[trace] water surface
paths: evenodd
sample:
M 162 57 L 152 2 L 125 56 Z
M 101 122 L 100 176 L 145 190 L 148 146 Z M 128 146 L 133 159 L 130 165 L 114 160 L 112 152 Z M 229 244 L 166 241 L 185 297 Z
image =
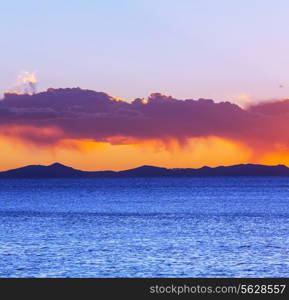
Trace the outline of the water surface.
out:
M 0 277 L 289 277 L 289 178 L 236 178 L 124 178 L 9 180 L 0 180 Z

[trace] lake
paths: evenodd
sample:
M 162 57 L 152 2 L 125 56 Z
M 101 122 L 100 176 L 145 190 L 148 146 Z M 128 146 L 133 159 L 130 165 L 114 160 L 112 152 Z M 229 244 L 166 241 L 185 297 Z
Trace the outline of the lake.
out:
M 216 178 L 106 178 L 84 179 L 32 179 L 0 180 L 0 277 L 289 277 L 289 177 L 218 177 Z

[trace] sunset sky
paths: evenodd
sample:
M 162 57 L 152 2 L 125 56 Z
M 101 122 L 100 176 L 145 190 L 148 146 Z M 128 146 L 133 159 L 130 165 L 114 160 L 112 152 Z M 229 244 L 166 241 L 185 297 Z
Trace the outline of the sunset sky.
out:
M 245 0 L 241 1 L 219 0 L 138 0 L 104 1 L 82 0 L 60 1 L 13 0 L 0 2 L 1 58 L 0 85 L 0 144 L 1 150 L 0 171 L 29 164 L 49 164 L 56 161 L 84 170 L 124 169 L 146 164 L 169 167 L 194 167 L 228 165 L 243 163 L 289 164 L 289 135 L 288 131 L 289 111 L 289 61 L 288 17 L 289 2 L 285 0 Z M 35 95 L 15 95 L 37 91 Z

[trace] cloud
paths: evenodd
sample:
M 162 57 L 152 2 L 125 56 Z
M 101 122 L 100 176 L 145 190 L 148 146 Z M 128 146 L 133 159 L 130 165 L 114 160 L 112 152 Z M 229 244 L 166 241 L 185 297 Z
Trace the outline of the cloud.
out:
M 74 140 L 82 139 L 119 144 L 127 144 L 147 140 L 160 140 L 164 142 L 171 140 L 175 140 L 184 145 L 187 140 L 194 138 L 216 137 L 234 141 L 248 146 L 257 152 L 268 151 L 273 151 L 276 146 L 281 145 L 289 146 L 289 135 L 286 130 L 289 118 L 289 100 L 278 100 L 267 103 L 260 103 L 244 108 L 229 102 L 216 103 L 212 100 L 204 99 L 195 100 L 191 99 L 180 100 L 157 93 L 152 94 L 147 100 L 141 99 L 136 99 L 131 102 L 122 101 L 107 94 L 78 88 L 52 89 L 33 95 L 19 95 L 8 92 L 0 102 L 0 133 L 24 139 L 37 144 L 56 143 L 64 139 Z

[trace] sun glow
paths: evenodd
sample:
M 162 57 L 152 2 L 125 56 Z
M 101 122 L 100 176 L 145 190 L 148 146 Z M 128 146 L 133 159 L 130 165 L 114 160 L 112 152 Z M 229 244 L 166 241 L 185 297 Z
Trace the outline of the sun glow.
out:
M 60 139 L 56 142 L 46 143 L 41 144 L 41 136 L 52 137 L 56 134 L 60 137 L 61 133 L 52 128 L 39 130 L 39 135 L 33 137 L 34 131 L 27 127 L 25 132 L 13 128 L 13 135 L 8 135 L 1 129 L 0 144 L 6 158 L 5 163 L 1 165 L 1 169 L 7 169 L 29 164 L 48 164 L 57 161 L 79 169 L 88 170 L 120 170 L 127 169 L 143 165 L 152 165 L 173 168 L 198 168 L 206 165 L 210 166 L 227 165 L 250 162 L 251 154 L 250 149 L 241 144 L 215 137 L 191 139 L 185 144 L 181 144 L 175 140 L 165 141 L 155 140 L 131 141 L 131 144 L 112 144 L 108 142 L 99 142 L 91 140 Z M 22 139 L 28 134 L 37 140 L 37 145 Z

